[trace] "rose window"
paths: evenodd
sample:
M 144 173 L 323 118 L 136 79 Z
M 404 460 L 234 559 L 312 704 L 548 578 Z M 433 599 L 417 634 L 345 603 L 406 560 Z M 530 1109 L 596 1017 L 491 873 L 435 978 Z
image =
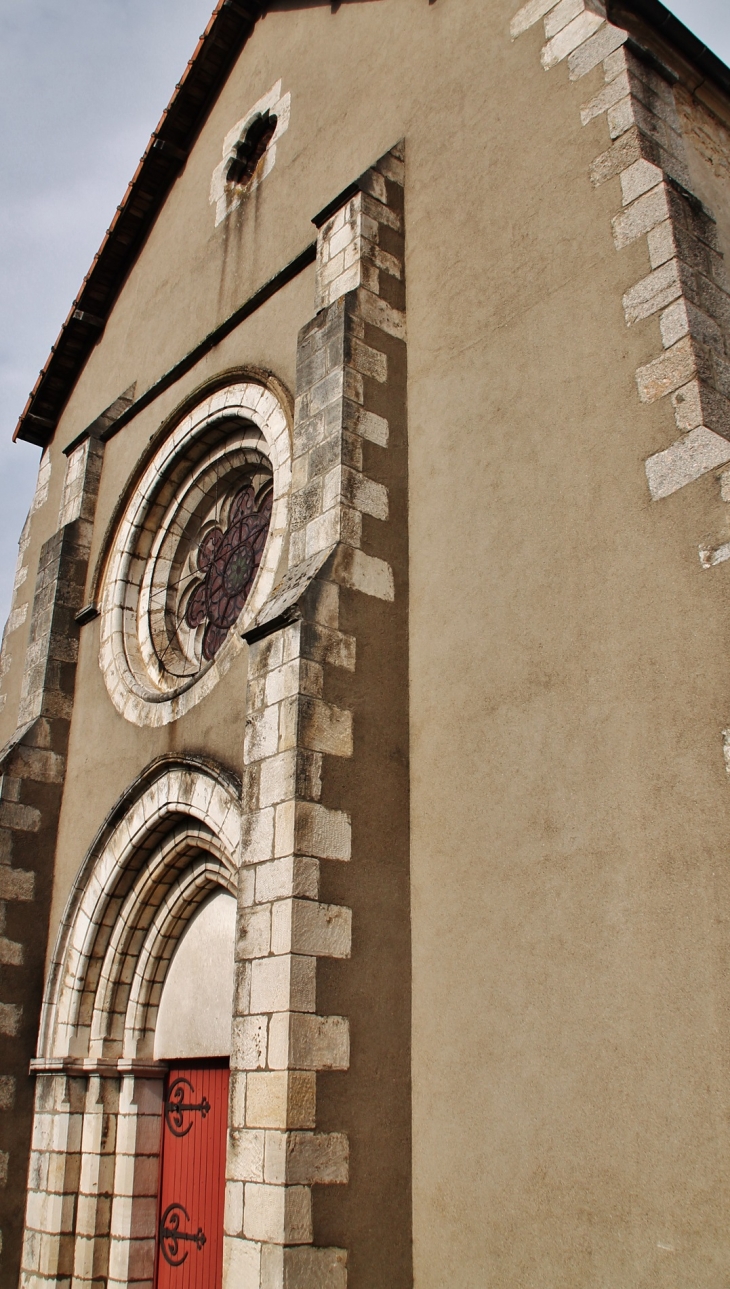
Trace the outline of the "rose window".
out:
M 260 448 L 252 427 L 243 430 L 231 427 L 232 439 L 206 455 L 201 466 L 177 491 L 152 542 L 141 585 L 138 606 L 138 637 L 142 658 L 160 688 L 168 691 L 184 680 L 195 677 L 215 660 L 246 604 L 261 564 L 270 524 L 272 504 L 270 464 Z
M 197 568 L 203 576 L 188 599 L 185 614 L 186 624 L 193 630 L 203 626 L 202 657 L 209 662 L 214 658 L 243 608 L 259 566 L 268 531 L 271 512 L 271 493 L 265 496 L 257 510 L 254 488 L 249 485 L 237 494 L 231 503 L 225 532 L 216 526 L 209 529 L 198 545 L 196 557 Z
M 275 586 L 287 531 L 290 479 L 290 429 L 283 405 L 269 388 L 250 382 L 227 387 L 205 401 L 174 428 L 151 459 L 121 512 L 105 576 L 102 606 L 100 661 L 112 701 L 128 718 L 140 724 L 164 724 L 180 715 L 209 690 L 243 646 L 243 635 Z

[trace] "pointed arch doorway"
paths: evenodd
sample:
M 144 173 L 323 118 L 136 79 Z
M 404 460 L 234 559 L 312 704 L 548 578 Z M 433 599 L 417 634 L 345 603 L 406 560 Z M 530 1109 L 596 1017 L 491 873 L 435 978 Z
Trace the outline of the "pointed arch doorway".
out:
M 202 760 L 182 763 L 166 759 L 150 766 L 114 808 L 83 862 L 64 914 L 47 979 L 38 1052 L 31 1066 L 36 1079 L 36 1102 L 23 1257 L 24 1283 L 67 1281 L 79 1285 L 102 1283 L 113 1289 L 220 1289 L 223 1233 L 223 1195 L 233 983 L 235 911 L 241 823 L 240 786 L 229 774 Z M 171 1194 L 161 1209 L 161 1161 L 166 1119 L 177 1125 L 174 1115 L 182 1116 L 183 1141 L 194 1148 L 183 1159 L 191 1189 Z M 181 1203 L 206 1239 L 167 1241 L 172 1259 L 158 1258 L 161 1232 L 188 1233 L 181 1210 L 164 1213 L 171 1203 Z M 167 1151 L 168 1177 L 176 1181 L 173 1146 Z M 180 1076 L 188 1078 L 193 1090 L 172 1086 Z M 206 1114 L 185 1108 L 206 1103 Z

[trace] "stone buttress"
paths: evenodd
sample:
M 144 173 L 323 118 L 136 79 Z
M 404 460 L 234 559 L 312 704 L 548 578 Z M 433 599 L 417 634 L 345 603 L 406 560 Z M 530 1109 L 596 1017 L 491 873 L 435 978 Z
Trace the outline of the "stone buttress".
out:
M 95 421 L 68 454 L 57 531 L 41 546 L 31 612 L 29 637 L 24 659 L 17 731 L 0 753 L 0 1041 L 0 1231 L 3 1265 L 8 1284 L 18 1283 L 34 1088 L 28 1069 L 37 1041 L 57 831 L 62 798 L 78 651 L 78 625 L 74 617 L 82 607 L 104 447 L 100 435 L 132 401 L 130 390 Z M 38 489 L 21 544 L 19 566 L 22 570 L 30 519 L 47 497 L 48 453 L 41 460 Z M 6 631 L 2 661 L 9 666 L 8 635 Z
M 719 472 L 721 499 L 730 501 L 730 303 L 730 272 L 722 252 L 715 218 L 692 183 L 680 109 L 687 94 L 675 72 L 622 28 L 608 21 L 603 0 L 528 0 L 511 21 L 511 38 L 516 39 L 543 19 L 546 40 L 540 56 L 545 71 L 567 64 L 568 82 L 577 82 L 599 70 L 604 85 L 577 108 L 583 128 L 604 119 L 609 143 L 590 166 L 590 182 L 597 188 L 612 182 L 621 206 L 612 220 L 613 242 L 618 252 L 643 241 L 650 272 L 626 288 L 621 301 L 627 326 L 653 327 L 659 354 L 635 371 L 638 399 L 643 405 L 662 404 L 673 411 L 668 419 L 668 445 L 645 459 L 645 474 L 651 499 L 658 502 L 711 472 Z M 708 570 L 730 558 L 728 534 L 699 542 L 700 565 Z M 722 731 L 726 769 L 730 772 L 730 730 Z M 696 102 L 693 111 L 706 110 Z
M 240 872 L 225 1229 L 225 1289 L 340 1289 L 348 1283 L 410 1285 L 410 1196 L 408 819 L 406 381 L 402 149 L 397 146 L 318 218 L 317 316 L 299 333 L 289 572 L 251 629 L 244 766 L 242 860 Z

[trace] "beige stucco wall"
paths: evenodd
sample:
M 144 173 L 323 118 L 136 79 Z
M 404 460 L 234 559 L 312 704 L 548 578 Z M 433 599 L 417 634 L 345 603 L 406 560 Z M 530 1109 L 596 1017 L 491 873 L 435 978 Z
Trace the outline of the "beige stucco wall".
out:
M 58 922 L 81 861 L 104 819 L 124 790 L 157 755 L 192 754 L 210 757 L 240 777 L 245 714 L 246 652 L 237 656 L 224 682 L 180 720 L 156 730 L 133 725 L 117 712 L 109 697 L 99 665 L 100 617 L 82 628 L 66 787 L 59 831 L 49 949 L 51 954 Z M 185 397 L 219 372 L 241 364 L 273 370 L 288 389 L 293 390 L 297 330 L 310 317 L 314 274 L 311 268 L 280 292 L 180 382 L 109 441 L 106 450 L 90 561 L 89 588 L 101 570 L 109 525 L 128 481 L 135 476 L 137 463 L 161 424 Z
M 587 168 L 607 143 L 602 119 L 580 128 L 579 107 L 601 84 L 598 72 L 571 86 L 564 66 L 543 74 L 538 29 L 510 44 L 508 0 L 384 0 L 272 8 L 241 56 L 72 396 L 54 447 L 54 455 L 129 384 L 143 390 L 313 238 L 310 217 L 398 138 L 406 138 L 411 571 L 410 654 L 413 944 L 414 1252 L 417 1289 L 722 1286 L 728 1267 L 728 964 L 730 788 L 723 764 L 721 731 L 730 721 L 728 564 L 704 571 L 697 543 L 726 522 L 713 476 L 651 504 L 642 463 L 676 436 L 669 407 L 638 404 L 633 372 L 660 350 L 656 319 L 626 330 L 620 296 L 649 270 L 643 241 L 617 254 L 609 224 L 620 203 L 617 179 L 594 192 Z M 97 621 L 83 629 L 54 897 L 54 927 L 84 853 L 111 806 L 152 757 L 168 751 L 203 753 L 236 771 L 241 759 L 245 657 L 211 695 L 177 724 L 155 731 L 130 726 L 113 709 L 99 671 Z M 307 270 L 110 443 L 105 457 L 92 566 L 115 503 L 157 426 L 196 385 L 235 363 L 269 368 L 292 389 L 296 332 L 313 312 L 313 271 Z M 278 79 L 292 96 L 291 125 L 278 144 L 276 164 L 248 210 L 215 229 L 207 188 L 227 129 Z

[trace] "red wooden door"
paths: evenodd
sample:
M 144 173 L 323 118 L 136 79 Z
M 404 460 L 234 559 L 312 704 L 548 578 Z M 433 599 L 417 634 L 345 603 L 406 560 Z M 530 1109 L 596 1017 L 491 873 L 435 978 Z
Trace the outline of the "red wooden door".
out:
M 223 1062 L 201 1062 L 176 1065 L 169 1070 L 165 1084 L 155 1283 L 157 1289 L 219 1289 L 222 1279 L 223 1222 L 229 1069 Z

